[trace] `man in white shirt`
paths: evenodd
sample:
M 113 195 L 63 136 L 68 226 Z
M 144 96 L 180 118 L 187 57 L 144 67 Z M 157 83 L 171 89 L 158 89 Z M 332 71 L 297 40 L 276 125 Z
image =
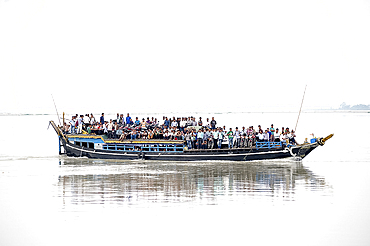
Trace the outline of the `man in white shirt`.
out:
M 186 126 L 186 122 L 187 124 L 186 119 L 187 118 L 182 118 L 182 120 L 180 122 L 180 131 L 184 131 L 184 130 Z
M 82 133 L 82 129 L 83 123 L 83 121 L 84 123 L 83 118 L 85 116 L 81 115 L 80 116 L 77 121 L 78 121 L 78 123 L 77 134 L 81 134 Z
M 222 142 L 224 137 L 224 133 L 222 128 L 220 128 L 218 134 L 218 147 L 220 150 L 222 146 Z
M 175 120 L 173 120 L 171 124 L 171 127 L 173 127 L 177 128 L 178 126 L 178 122 Z
M 109 138 L 113 138 L 113 133 L 112 135 L 113 131 L 113 122 L 111 118 L 110 121 L 107 125 L 108 137 Z
M 72 116 L 72 118 L 69 122 L 70 126 L 70 133 L 73 134 L 75 133 L 75 124 L 76 126 L 75 116 Z
M 236 127 L 236 129 L 234 133 L 235 139 L 235 144 L 236 148 L 239 148 L 240 147 L 241 133 L 238 129 L 238 127 Z
M 279 128 L 276 128 L 275 135 L 275 139 L 280 140 L 280 135 Z
M 87 114 L 83 117 L 83 121 L 86 126 L 90 125 L 90 119 L 88 114 Z

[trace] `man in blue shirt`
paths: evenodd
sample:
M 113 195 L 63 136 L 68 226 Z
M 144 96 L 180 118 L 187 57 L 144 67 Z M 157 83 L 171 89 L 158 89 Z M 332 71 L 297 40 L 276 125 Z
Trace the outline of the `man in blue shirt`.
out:
M 127 113 L 126 122 L 127 125 L 130 125 L 131 123 L 131 116 L 130 118 L 129 113 Z
M 104 114 L 103 112 L 100 118 L 100 123 L 103 124 L 104 124 Z
M 140 121 L 139 121 L 138 117 L 136 117 L 135 124 L 135 126 L 139 126 L 140 125 Z
M 168 129 L 170 125 L 170 122 L 168 118 L 166 116 L 164 123 L 165 127 L 166 125 Z

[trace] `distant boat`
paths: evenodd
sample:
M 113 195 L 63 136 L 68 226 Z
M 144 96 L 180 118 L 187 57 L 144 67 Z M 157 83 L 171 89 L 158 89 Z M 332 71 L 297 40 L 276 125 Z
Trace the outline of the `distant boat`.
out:
M 59 139 L 59 153 L 74 157 L 84 157 L 102 159 L 137 160 L 140 159 L 145 160 L 168 161 L 245 161 L 270 159 L 295 158 L 303 159 L 316 148 L 325 144 L 325 142 L 333 136 L 333 133 L 324 138 L 315 139 L 308 143 L 300 145 L 293 145 L 282 142 L 257 142 L 255 146 L 244 148 L 198 149 L 187 149 L 185 141 L 181 140 L 138 139 L 120 141 L 116 139 L 107 139 L 105 135 L 81 134 L 64 134 L 61 130 L 52 120 L 50 123 L 58 135 Z

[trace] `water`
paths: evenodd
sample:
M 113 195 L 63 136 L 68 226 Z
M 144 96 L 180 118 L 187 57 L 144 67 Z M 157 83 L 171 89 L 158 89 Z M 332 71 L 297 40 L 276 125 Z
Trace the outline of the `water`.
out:
M 182 162 L 108 161 L 58 156 L 58 144 L 56 135 L 52 129 L 47 130 L 48 119 L 56 120 L 54 116 L 0 116 L 0 126 L 3 130 L 0 142 L 0 245 L 82 245 L 125 244 L 139 245 L 150 244 L 173 245 L 227 244 L 342 245 L 370 245 L 370 197 L 370 180 L 368 176 L 370 169 L 370 145 L 366 137 L 366 130 L 370 122 L 370 113 L 303 113 L 298 128 L 300 142 L 312 132 L 317 136 L 335 135 L 326 145 L 315 150 L 301 162 L 290 160 L 243 162 Z M 231 127 L 260 124 L 267 127 L 273 122 L 275 127 L 295 125 L 296 114 L 282 113 L 215 114 L 217 122 Z

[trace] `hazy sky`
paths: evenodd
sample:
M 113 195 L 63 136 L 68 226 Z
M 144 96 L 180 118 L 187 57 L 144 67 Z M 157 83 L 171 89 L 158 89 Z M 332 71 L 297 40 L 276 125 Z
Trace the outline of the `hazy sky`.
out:
M 59 110 L 74 113 L 101 112 L 195 111 L 199 112 L 237 111 L 261 108 L 276 110 L 298 110 L 306 83 L 308 85 L 303 109 L 339 107 L 342 102 L 349 104 L 370 104 L 369 93 L 370 69 L 370 1 L 361 0 L 341 1 L 310 0 L 306 1 L 235 1 L 199 0 L 181 1 L 69 0 L 0 0 L 0 112 L 47 113 L 55 111 L 50 94 L 53 94 Z

